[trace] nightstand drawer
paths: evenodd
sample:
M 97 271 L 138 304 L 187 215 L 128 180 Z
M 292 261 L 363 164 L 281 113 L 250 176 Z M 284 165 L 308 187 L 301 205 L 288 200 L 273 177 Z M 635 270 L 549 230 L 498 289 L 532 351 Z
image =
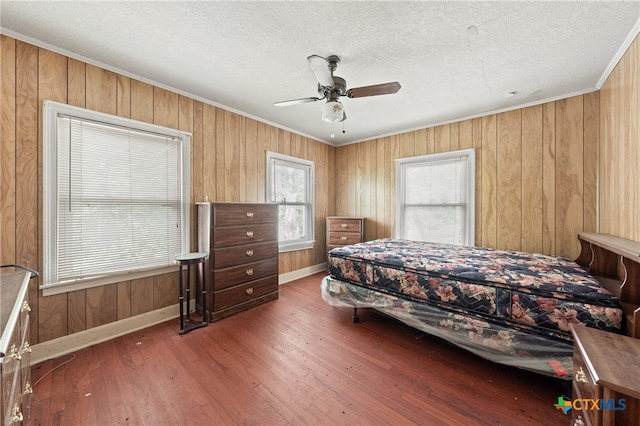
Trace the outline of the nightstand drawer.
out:
M 328 232 L 352 232 L 361 233 L 362 229 L 361 230 L 362 219 L 333 218 L 328 218 Z
M 329 245 L 344 245 L 355 244 L 361 242 L 361 233 L 354 233 L 346 232 L 342 233 L 334 232 L 330 232 L 328 242 Z

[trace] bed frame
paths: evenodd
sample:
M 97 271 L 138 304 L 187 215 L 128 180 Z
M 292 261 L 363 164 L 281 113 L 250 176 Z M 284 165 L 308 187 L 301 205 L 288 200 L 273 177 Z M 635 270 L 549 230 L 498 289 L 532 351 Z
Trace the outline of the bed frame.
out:
M 606 234 L 590 233 L 579 233 L 578 238 L 581 245 L 581 252 L 575 262 L 586 269 L 594 276 L 610 291 L 619 298 L 623 307 L 625 319 L 624 324 L 626 335 L 636 338 L 640 338 L 640 242 L 630 240 Z
M 596 278 L 621 301 L 625 317 L 624 326 L 625 334 L 635 338 L 640 338 L 640 242 L 630 240 L 606 234 L 592 233 L 578 233 L 578 239 L 581 245 L 581 253 L 575 261 Z M 358 308 L 354 307 L 352 319 L 354 323 L 360 322 L 357 313 Z
M 322 283 L 322 295 L 326 302 L 333 306 L 349 307 L 353 309 L 353 322 L 359 322 L 357 307 L 372 308 L 409 325 L 440 337 L 488 359 L 501 363 L 568 380 L 572 379 L 571 369 L 573 345 L 571 336 L 552 336 L 548 341 L 543 335 L 529 334 L 526 328 L 520 329 L 514 328 L 514 335 L 526 338 L 520 342 L 526 345 L 531 344 L 531 356 L 527 356 L 529 349 L 520 347 L 517 352 L 501 351 L 499 347 L 503 336 L 497 333 L 496 347 L 490 344 L 485 346 L 486 342 L 492 343 L 493 336 L 476 346 L 472 338 L 469 342 L 459 337 L 466 335 L 455 332 L 440 331 L 440 307 L 428 304 L 433 310 L 423 310 L 425 321 L 406 313 L 403 298 L 390 297 L 386 293 L 352 284 L 327 276 Z M 621 332 L 635 338 L 640 338 L 640 243 L 611 235 L 594 233 L 579 233 L 578 238 L 581 248 L 580 254 L 574 261 L 618 298 L 622 309 Z M 441 319 L 455 322 L 459 319 L 443 311 L 447 316 Z M 466 326 L 462 324 L 457 330 L 468 330 Z M 536 337 L 529 341 L 530 336 L 542 337 L 540 342 Z M 491 352 L 489 356 L 481 348 Z M 400 305 L 395 304 L 399 299 Z

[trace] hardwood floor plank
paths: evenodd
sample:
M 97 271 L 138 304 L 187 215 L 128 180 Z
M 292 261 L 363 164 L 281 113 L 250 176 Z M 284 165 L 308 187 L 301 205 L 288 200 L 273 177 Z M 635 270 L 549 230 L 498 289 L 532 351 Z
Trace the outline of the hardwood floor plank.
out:
M 567 423 L 569 419 L 552 405 L 567 391 L 561 382 L 521 370 L 497 365 L 370 310 L 359 310 L 360 324 L 351 323 L 352 309 L 331 307 L 322 300 L 320 292 L 322 273 L 282 285 L 279 299 L 181 336 L 177 334 L 177 319 L 79 351 L 73 360 L 45 376 L 34 389 L 31 423 L 37 425 L 117 425 L 177 425 L 200 424 L 225 425 L 323 425 L 416 424 L 482 425 L 558 425 Z M 66 356 L 32 367 L 34 381 L 70 357 Z

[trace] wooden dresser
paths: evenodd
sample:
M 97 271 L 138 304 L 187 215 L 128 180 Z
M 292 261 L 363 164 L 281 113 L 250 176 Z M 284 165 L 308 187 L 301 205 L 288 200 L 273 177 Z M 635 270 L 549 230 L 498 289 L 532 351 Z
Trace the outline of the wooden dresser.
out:
M 274 204 L 230 203 L 198 203 L 198 251 L 209 252 L 208 294 L 207 307 L 210 321 L 215 321 L 278 298 L 278 206 Z M 209 223 L 205 218 L 209 215 Z
M 30 357 L 31 349 L 28 342 L 29 334 L 29 315 L 30 309 L 27 302 L 28 286 L 31 272 L 12 268 L 2 268 L 0 275 L 0 324 L 2 328 L 2 334 L 0 338 L 0 367 L 2 380 L 0 389 L 1 401 L 1 416 L 3 425 L 28 424 L 32 390 L 30 382 Z
M 358 217 L 332 216 L 326 218 L 326 231 L 327 251 L 337 247 L 364 242 L 364 217 Z
M 574 340 L 574 373 L 572 399 L 574 407 L 570 410 L 572 426 L 589 426 L 612 425 L 635 426 L 640 425 L 640 364 L 640 339 L 620 335 L 582 326 L 571 327 Z M 599 404 L 599 410 L 593 404 Z

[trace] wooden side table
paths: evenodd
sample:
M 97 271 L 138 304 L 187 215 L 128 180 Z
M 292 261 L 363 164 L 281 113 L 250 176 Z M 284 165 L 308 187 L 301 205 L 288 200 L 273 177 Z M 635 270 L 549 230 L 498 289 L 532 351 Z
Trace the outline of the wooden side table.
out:
M 360 243 L 364 241 L 364 217 L 333 216 L 326 217 L 326 248 L 327 252 L 334 248 L 352 244 Z
M 185 253 L 176 257 L 175 260 L 179 265 L 179 293 L 180 325 L 179 334 L 185 334 L 195 329 L 203 327 L 208 324 L 206 306 L 207 287 L 205 273 L 205 262 L 208 257 L 208 253 Z M 190 283 L 191 269 L 192 265 L 197 265 L 196 276 L 196 280 L 199 280 L 202 298 L 202 319 L 200 322 L 192 321 L 190 315 Z M 183 278 L 185 265 L 187 276 L 185 289 L 184 282 Z M 184 300 L 186 294 L 186 319 L 184 311 Z

